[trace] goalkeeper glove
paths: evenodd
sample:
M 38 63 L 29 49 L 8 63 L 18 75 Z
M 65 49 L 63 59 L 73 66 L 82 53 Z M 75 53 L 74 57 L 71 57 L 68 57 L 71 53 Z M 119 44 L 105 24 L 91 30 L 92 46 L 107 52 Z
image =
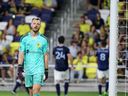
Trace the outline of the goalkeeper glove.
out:
M 48 78 L 48 69 L 45 69 L 45 77 L 44 81 L 46 81 Z

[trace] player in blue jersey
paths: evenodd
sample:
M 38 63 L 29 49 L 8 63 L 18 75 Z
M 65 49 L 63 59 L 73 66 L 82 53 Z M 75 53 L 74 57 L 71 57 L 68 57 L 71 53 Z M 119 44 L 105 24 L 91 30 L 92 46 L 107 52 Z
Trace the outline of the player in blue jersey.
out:
M 48 78 L 48 42 L 46 38 L 42 35 L 39 34 L 39 30 L 41 25 L 41 21 L 40 18 L 36 17 L 32 19 L 31 28 L 31 32 L 30 32 L 21 38 L 19 51 L 19 55 L 18 62 L 19 66 L 18 70 L 19 69 L 21 68 L 23 63 L 24 63 L 24 64 L 23 68 L 24 66 L 25 78 L 25 86 L 29 88 L 29 96 L 40 96 L 40 91 L 41 87 L 46 79 Z M 43 80 L 44 76 L 46 77 L 45 80 Z M 18 71 L 19 73 L 19 70 Z
M 65 96 L 67 96 L 68 92 L 69 82 L 69 69 L 68 60 L 70 60 L 71 62 L 71 69 L 73 69 L 72 60 L 72 57 L 68 48 L 69 47 L 64 46 L 64 42 L 65 40 L 64 36 L 60 36 L 58 39 L 59 45 L 54 48 L 53 50 L 53 54 L 55 58 L 55 65 L 54 76 L 54 80 L 56 88 L 57 96 L 60 96 L 61 95 L 60 84 L 62 82 L 64 82 L 64 92 Z
M 106 48 L 106 42 L 105 41 L 101 41 L 101 47 L 97 49 L 97 54 L 96 52 L 98 65 L 97 74 L 98 81 L 99 85 L 98 83 L 99 96 L 107 96 L 108 89 L 109 83 L 108 84 L 109 70 L 109 50 L 110 49 Z M 102 95 L 102 88 L 105 83 L 105 91 Z

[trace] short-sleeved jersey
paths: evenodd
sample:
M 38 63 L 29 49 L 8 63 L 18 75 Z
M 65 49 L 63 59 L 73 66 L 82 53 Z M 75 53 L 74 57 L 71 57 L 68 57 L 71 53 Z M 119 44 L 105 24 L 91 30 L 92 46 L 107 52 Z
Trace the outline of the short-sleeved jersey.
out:
M 21 38 L 19 51 L 22 52 L 24 52 L 24 70 L 26 75 L 31 75 L 39 73 L 43 74 L 44 72 L 44 55 L 47 51 L 48 53 L 48 43 L 46 39 L 43 35 L 38 34 L 36 37 L 32 37 L 30 33 L 27 34 L 27 35 Z
M 103 70 L 104 71 L 109 69 L 109 49 L 105 48 L 99 48 L 98 50 L 97 48 L 97 52 L 96 56 L 97 54 L 98 67 L 99 70 Z
M 68 63 L 68 58 L 67 54 L 71 53 L 70 52 L 68 48 L 64 46 L 58 46 L 53 49 L 53 54 L 55 58 L 55 64 L 56 62 L 55 67 L 55 69 L 58 71 L 65 71 L 69 68 Z

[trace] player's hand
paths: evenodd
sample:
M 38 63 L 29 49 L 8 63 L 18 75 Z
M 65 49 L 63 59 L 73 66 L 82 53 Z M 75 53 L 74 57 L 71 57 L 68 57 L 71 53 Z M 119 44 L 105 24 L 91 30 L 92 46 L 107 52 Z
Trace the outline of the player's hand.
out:
M 45 69 L 45 77 L 44 81 L 46 81 L 48 78 L 48 69 Z
M 71 70 L 74 70 L 75 69 L 74 65 L 71 65 Z

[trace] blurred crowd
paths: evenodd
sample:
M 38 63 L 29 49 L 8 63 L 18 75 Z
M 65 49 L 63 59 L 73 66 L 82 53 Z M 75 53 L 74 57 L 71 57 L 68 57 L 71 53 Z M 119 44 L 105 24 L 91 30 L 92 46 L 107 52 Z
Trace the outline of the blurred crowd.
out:
M 19 46 L 20 37 L 30 31 L 30 24 L 29 19 L 25 19 L 28 17 L 31 18 L 31 16 L 38 16 L 40 17 L 42 21 L 40 30 L 41 34 L 44 34 L 48 27 L 48 24 L 50 24 L 56 11 L 56 10 L 60 10 L 63 6 L 64 0 L 0 0 L 0 64 L 10 64 L 9 68 L 4 67 L 0 67 L 0 74 L 2 78 L 2 82 L 5 82 L 5 78 L 8 76 L 13 79 L 14 74 L 13 69 L 13 65 L 17 63 L 18 55 L 18 50 L 17 50 Z M 71 79 L 78 78 L 77 82 L 79 82 L 84 78 L 89 78 L 91 79 L 96 78 L 96 68 L 97 64 L 96 49 L 100 47 L 100 42 L 102 41 L 106 41 L 107 45 L 106 47 L 109 47 L 109 35 L 110 29 L 109 31 L 110 23 L 110 15 L 108 14 L 106 19 L 105 20 L 102 16 L 101 10 L 110 10 L 110 0 L 86 0 L 88 5 L 89 5 L 88 8 L 79 19 L 81 19 L 74 24 L 73 25 L 74 31 L 72 35 L 71 42 L 69 48 L 73 57 L 73 64 L 77 66 L 73 72 L 71 72 Z M 128 46 L 127 42 L 128 38 L 126 34 L 127 27 L 125 27 L 128 22 L 128 8 L 126 11 L 126 1 L 128 2 L 127 0 L 119 0 L 118 6 L 119 20 L 119 24 L 118 31 L 119 29 L 118 40 L 118 52 L 119 50 L 118 63 L 120 65 L 128 66 L 128 54 L 127 50 Z M 125 73 L 125 71 L 123 68 L 119 68 L 118 71 L 119 76 L 123 77 Z M 93 67 L 89 67 L 85 68 L 82 66 L 89 66 L 88 65 Z
M 41 27 L 39 31 L 41 34 L 45 34 L 46 30 L 48 29 L 48 25 L 51 23 L 55 13 L 57 10 L 61 10 L 64 3 L 64 0 L 0 0 L 0 64 L 5 64 L 3 65 L 10 64 L 10 67 L 0 67 L 0 76 L 2 77 L 2 81 L 4 84 L 6 76 L 7 77 L 11 77 L 9 78 L 13 79 L 14 74 L 13 70 L 14 66 L 12 65 L 17 64 L 18 55 L 18 51 L 19 43 L 21 36 L 22 36 L 28 32 L 30 32 L 30 27 L 31 19 L 35 16 L 36 16 L 40 17 L 42 21 L 41 23 Z
M 89 5 L 86 11 L 73 26 L 74 30 L 75 30 L 72 35 L 71 43 L 69 47 L 69 48 L 74 59 L 73 64 L 76 65 L 75 71 L 73 73 L 72 71 L 71 77 L 72 79 L 76 78 L 77 82 L 80 82 L 83 78 L 87 78 L 92 79 L 96 78 L 96 70 L 97 64 L 96 49 L 101 47 L 100 46 L 101 41 L 105 41 L 107 43 L 106 47 L 109 47 L 109 38 L 110 28 L 109 30 L 110 24 L 110 14 L 107 14 L 106 20 L 102 15 L 104 15 L 103 11 L 110 10 L 110 0 L 88 0 Z M 118 43 L 117 41 L 118 46 L 117 49 L 119 53 L 118 53 L 119 55 L 117 61 L 118 59 L 118 65 L 122 65 L 126 67 L 128 67 L 128 65 L 126 65 L 128 60 L 128 53 L 127 51 L 128 45 L 127 41 L 128 39 L 126 31 L 127 29 L 126 23 L 128 23 L 127 19 L 128 21 L 128 9 L 126 9 L 126 0 L 119 0 L 118 7 L 119 20 L 118 27 Z M 117 70 L 118 76 L 119 77 L 124 78 L 125 70 L 123 70 L 127 68 L 120 68 Z M 86 67 L 86 68 L 83 66 L 92 66 L 90 67 Z

